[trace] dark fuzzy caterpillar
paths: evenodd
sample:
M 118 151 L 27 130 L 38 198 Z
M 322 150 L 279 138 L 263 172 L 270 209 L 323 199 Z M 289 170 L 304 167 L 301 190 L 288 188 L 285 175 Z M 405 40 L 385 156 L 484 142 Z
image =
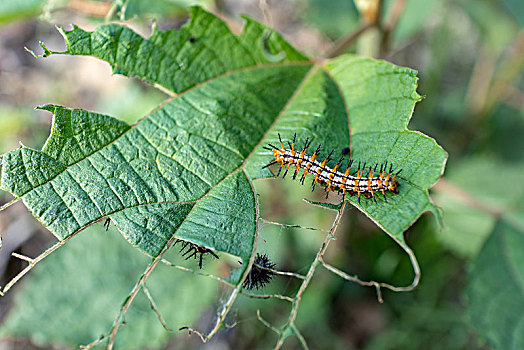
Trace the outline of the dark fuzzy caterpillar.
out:
M 387 171 L 387 161 L 381 165 L 377 173 L 378 163 L 373 168 L 369 165 L 369 171 L 366 177 L 363 172 L 367 172 L 365 162 L 362 166 L 359 161 L 357 171 L 350 175 L 350 170 L 354 160 L 350 159 L 347 167 L 344 173 L 337 171 L 344 158 L 342 156 L 333 168 L 326 165 L 330 161 L 333 150 L 321 163 L 317 159 L 320 153 L 321 145 L 319 145 L 311 157 L 306 152 L 311 143 L 308 137 L 301 151 L 295 151 L 296 133 L 293 139 L 293 143 L 288 142 L 290 148 L 285 148 L 280 136 L 278 133 L 281 148 L 279 148 L 271 144 L 264 148 L 273 152 L 274 160 L 264 167 L 264 168 L 280 162 L 280 168 L 276 176 L 279 176 L 284 166 L 287 164 L 283 177 L 286 176 L 291 166 L 295 166 L 293 179 L 295 179 L 300 169 L 305 168 L 300 180 L 303 185 L 307 173 L 314 174 L 314 179 L 312 183 L 312 189 L 314 190 L 316 182 L 326 187 L 326 199 L 330 191 L 336 191 L 351 195 L 357 194 L 359 205 L 361 192 L 368 198 L 372 197 L 376 203 L 375 192 L 382 192 L 385 201 L 386 199 L 385 192 L 387 191 L 397 194 L 399 183 L 396 179 L 397 175 L 403 170 L 401 169 L 393 175 L 393 168 L 391 163 Z
M 276 274 L 271 270 L 274 270 L 277 265 L 271 262 L 266 254 L 257 253 L 252 267 L 247 277 L 243 283 L 243 288 L 249 290 L 262 288 L 271 281 L 272 277 Z
M 182 242 L 182 247 L 179 252 L 183 254 L 181 255 L 187 260 L 193 257 L 197 258 L 197 254 L 200 254 L 199 264 L 199 268 L 202 269 L 203 255 L 210 253 L 214 258 L 219 259 L 219 258 L 212 250 L 194 243 L 188 241 L 180 240 L 182 239 L 177 239 L 174 244 L 175 245 L 180 242 Z M 188 249 L 183 253 L 182 253 L 187 247 Z

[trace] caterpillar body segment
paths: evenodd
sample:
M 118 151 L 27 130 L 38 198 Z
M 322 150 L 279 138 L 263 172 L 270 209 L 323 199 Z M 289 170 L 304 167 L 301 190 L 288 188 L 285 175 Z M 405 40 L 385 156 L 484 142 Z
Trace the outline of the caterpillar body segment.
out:
M 270 144 L 265 149 L 272 151 L 274 159 L 265 167 L 279 163 L 280 167 L 276 177 L 278 177 L 285 166 L 284 178 L 290 168 L 294 167 L 293 180 L 303 168 L 304 170 L 299 180 L 303 184 L 307 173 L 313 174 L 314 178 L 312 184 L 312 191 L 317 183 L 325 187 L 326 193 L 326 199 L 330 191 L 342 193 L 344 196 L 356 194 L 360 203 L 361 194 L 368 198 L 372 198 L 376 202 L 375 193 L 381 193 L 386 201 L 386 192 L 398 193 L 398 189 L 399 183 L 396 178 L 402 169 L 393 174 L 393 167 L 390 163 L 388 172 L 388 161 L 383 163 L 377 172 L 378 165 L 366 167 L 366 162 L 361 167 L 361 162 L 359 162 L 356 172 L 350 175 L 350 171 L 354 161 L 350 159 L 346 168 L 343 172 L 339 169 L 344 159 L 342 156 L 333 168 L 329 167 L 328 163 L 331 159 L 333 153 L 333 149 L 324 160 L 320 161 L 318 159 L 322 147 L 319 145 L 311 156 L 306 153 L 308 148 L 311 144 L 308 138 L 300 151 L 295 150 L 296 133 L 292 143 L 288 142 L 290 148 L 285 148 L 279 133 L 280 148 Z

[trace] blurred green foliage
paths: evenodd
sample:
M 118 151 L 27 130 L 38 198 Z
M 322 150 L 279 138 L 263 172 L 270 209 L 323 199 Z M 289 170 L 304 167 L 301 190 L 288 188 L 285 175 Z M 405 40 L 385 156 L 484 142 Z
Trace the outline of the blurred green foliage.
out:
M 14 301 L 15 307 L 9 318 L 2 328 L 1 335 L 29 336 L 39 346 L 58 344 L 76 347 L 82 344 L 86 345 L 108 331 L 121 305 L 150 260 L 127 243 L 116 230 L 105 232 L 101 223 L 77 236 L 68 243 L 68 249 L 60 250 L 53 254 L 34 270 L 30 278 L 17 293 Z M 216 283 L 209 279 L 195 276 L 164 266 L 158 266 L 146 283 L 168 326 L 174 329 L 193 324 L 212 303 L 217 293 Z M 127 349 L 157 348 L 166 344 L 170 336 L 162 326 L 145 295 L 142 291 L 125 316 L 126 324 L 122 329 L 115 346 Z
M 407 0 L 384 57 L 394 63 L 417 69 L 420 76 L 418 92 L 427 98 L 417 105 L 410 127 L 435 137 L 450 153 L 445 181 L 453 186 L 434 188 L 433 197 L 443 212 L 445 229 L 438 233 L 432 220 L 424 218 L 407 231 L 406 240 L 419 259 L 423 275 L 419 288 L 411 293 L 384 292 L 385 304 L 378 304 L 373 289 L 343 281 L 325 270 L 319 270 L 306 294 L 298 318 L 299 326 L 312 348 L 439 349 L 506 348 L 503 342 L 516 335 L 505 334 L 497 325 L 521 311 L 522 288 L 514 288 L 505 300 L 509 305 L 490 316 L 483 300 L 489 301 L 500 284 L 521 282 L 522 231 L 502 228 L 496 213 L 524 222 L 524 185 L 521 174 L 524 169 L 523 47 L 524 3 L 519 0 L 485 0 L 425 1 Z M 360 277 L 404 285 L 411 282 L 412 268 L 405 254 L 367 219 L 353 210 L 348 210 L 335 242 L 328 251 L 327 260 L 336 266 Z M 87 232 L 70 242 L 70 248 L 59 251 L 28 278 L 16 299 L 29 294 L 33 283 L 51 291 L 61 283 L 75 287 L 73 296 L 63 296 L 64 290 L 53 290 L 57 295 L 80 304 L 79 298 L 98 293 L 101 297 L 100 305 L 116 311 L 136 275 L 127 276 L 145 260 L 124 243 L 119 269 L 107 275 L 128 282 L 128 288 L 107 288 L 96 285 L 96 269 L 113 267 L 106 256 L 92 255 L 94 277 L 84 265 L 85 276 L 63 275 L 63 282 L 43 276 L 48 268 L 45 264 L 59 264 L 59 254 L 73 254 L 73 244 L 123 244 L 115 233 L 94 232 L 95 242 L 86 239 L 92 232 Z M 284 223 L 327 228 L 333 218 L 329 211 L 312 207 L 299 199 L 322 200 L 293 181 L 266 180 L 256 183 L 261 200 L 263 217 Z M 276 336 L 256 319 L 256 311 L 277 326 L 285 321 L 289 306 L 280 301 L 268 301 L 241 297 L 230 320 L 239 324 L 220 339 L 239 348 L 266 349 Z M 263 225 L 259 245 L 281 269 L 304 273 L 323 235 L 318 231 Z M 91 340 L 105 330 L 115 312 L 105 312 L 84 322 L 82 331 L 66 333 L 55 331 L 44 334 L 33 326 L 41 311 L 36 303 L 13 307 L 4 326 L 12 333 L 29 335 L 40 344 L 51 342 L 65 344 Z M 349 1 L 302 0 L 298 9 L 301 26 L 314 28 L 325 38 L 337 40 L 353 31 L 361 19 L 355 6 Z M 33 146 L 39 145 L 48 133 L 32 104 L 15 104 L 0 95 L 0 154 L 16 146 L 19 139 L 30 140 Z M 111 94 L 98 96 L 91 108 L 108 114 L 129 115 L 128 122 L 154 107 L 163 96 L 133 81 Z M 205 285 L 206 295 L 197 303 L 188 304 L 187 320 L 195 319 L 203 307 L 212 308 L 216 287 Z M 184 279 L 184 290 L 194 290 L 204 279 L 185 274 L 173 278 L 171 269 L 161 283 L 173 282 L 173 290 L 182 291 L 175 281 Z M 136 305 L 143 309 L 132 314 L 137 323 L 160 327 L 145 299 Z M 298 282 L 292 279 L 278 277 L 264 292 L 294 293 Z M 160 308 L 171 327 L 176 325 L 178 313 L 167 296 L 159 294 Z M 83 313 L 57 309 L 55 322 L 79 322 Z M 23 2 L 2 2 L 0 12 L 19 19 L 28 12 L 20 6 L 18 14 L 1 10 L 3 6 L 12 6 Z M 513 261 L 514 274 L 497 284 L 497 276 L 505 276 L 504 259 Z M 504 237 L 500 232 L 512 235 L 511 253 L 495 244 Z M 72 265 L 89 258 L 87 250 L 78 248 L 78 254 L 68 258 Z M 147 13 L 156 18 L 165 14 L 160 1 L 147 10 L 161 9 Z M 222 0 L 215 4 L 218 10 L 228 12 L 236 6 Z M 383 12 L 386 17 L 398 1 L 384 1 Z M 141 9 L 130 2 L 127 14 L 141 16 Z M 18 313 L 23 306 L 33 313 L 30 320 Z M 149 287 L 153 292 L 169 292 L 163 283 L 159 288 Z M 159 331 L 156 346 L 166 341 L 165 335 Z M 299 347 L 295 340 L 289 340 L 289 348 Z M 45 304 L 47 300 L 35 296 L 35 301 Z M 355 53 L 356 44 L 347 49 Z M 290 27 L 298 24 L 290 19 Z M 75 289 L 85 284 L 85 290 Z M 184 342 L 179 347 L 190 347 Z M 29 68 L 37 70 L 31 62 Z
M 0 23 L 10 21 L 21 18 L 37 15 L 42 11 L 42 6 L 46 0 L 18 0 L 12 1 L 6 0 L 2 0 L 0 3 Z
M 524 308 L 524 257 L 524 226 L 522 222 L 517 222 L 506 218 L 498 221 L 490 237 L 476 259 L 474 260 L 470 276 L 470 282 L 466 291 L 468 299 L 468 314 L 473 325 L 478 329 L 480 337 L 486 339 L 497 349 L 522 349 L 524 345 L 524 316 L 522 312 Z

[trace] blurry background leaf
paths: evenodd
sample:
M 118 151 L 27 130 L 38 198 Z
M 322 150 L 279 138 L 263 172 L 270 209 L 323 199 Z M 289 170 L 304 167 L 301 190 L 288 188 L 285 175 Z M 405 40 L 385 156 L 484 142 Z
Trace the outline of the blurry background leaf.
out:
M 304 5 L 303 17 L 306 22 L 322 30 L 330 38 L 336 39 L 345 34 L 351 28 L 357 24 L 358 18 L 358 13 L 353 2 L 344 0 L 332 0 L 328 1 L 318 0 L 312 0 L 308 1 L 301 1 Z
M 127 244 L 115 230 L 105 231 L 101 224 L 85 231 L 70 241 L 67 249 L 62 249 L 53 254 L 34 270 L 24 282 L 17 294 L 9 317 L 1 329 L 1 336 L 29 336 L 38 346 L 55 345 L 59 344 L 75 347 L 89 343 L 103 334 L 110 328 L 114 318 L 118 313 L 120 305 L 145 269 L 150 259 Z M 204 311 L 211 307 L 217 292 L 216 283 L 210 279 L 196 276 L 185 272 L 163 266 L 159 266 L 147 281 L 147 285 L 168 326 L 174 330 L 195 322 Z M 126 349 L 159 348 L 166 344 L 172 334 L 165 331 L 142 291 L 140 291 L 125 319 L 126 323 L 121 329 L 115 345 L 119 348 Z
M 499 177 L 510 183 L 519 183 L 524 169 L 524 164 L 503 162 L 492 157 L 478 156 L 462 161 L 449 171 L 447 179 L 455 185 L 471 194 L 484 204 L 508 215 L 514 213 L 524 213 L 524 187 L 516 186 L 510 191 L 501 192 L 499 188 L 486 186 L 485 179 Z M 454 251 L 469 257 L 475 257 L 487 238 L 493 230 L 497 219 L 476 208 L 458 202 L 456 198 L 437 193 L 435 199 L 442 206 L 444 220 L 446 226 L 439 235 L 439 239 Z
M 171 16 L 176 15 L 184 14 L 190 6 L 197 5 L 207 7 L 212 5 L 213 1 L 211 0 L 152 0 L 148 1 L 134 0 L 122 1 L 124 0 L 113 1 L 115 4 L 126 3 L 125 12 L 125 19 L 130 19 L 134 17 L 153 17 L 156 19 L 160 19 Z M 118 6 L 117 13 L 122 10 L 122 6 Z
M 520 349 L 524 347 L 524 315 L 522 311 L 524 307 L 524 231 L 520 223 L 505 219 L 499 219 L 490 237 L 473 263 L 469 276 L 470 280 L 466 292 L 469 303 L 468 313 L 472 324 L 477 330 L 480 336 L 488 340 L 494 349 Z
M 0 25 L 3 22 L 11 21 L 25 17 L 37 15 L 42 11 L 42 7 L 46 0 L 2 0 L 0 3 Z

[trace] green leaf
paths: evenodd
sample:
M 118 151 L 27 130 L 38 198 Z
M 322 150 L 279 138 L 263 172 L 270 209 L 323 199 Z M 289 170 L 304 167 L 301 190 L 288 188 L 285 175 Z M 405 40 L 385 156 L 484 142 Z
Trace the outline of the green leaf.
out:
M 1 336 L 31 337 L 32 341 L 40 346 L 61 344 L 76 348 L 80 345 L 86 345 L 109 330 L 122 302 L 136 282 L 136 277 L 143 272 L 150 259 L 129 246 L 116 232 L 105 232 L 102 227 L 89 229 L 71 240 L 67 249 L 60 250 L 48 258 L 29 275 L 15 295 L 14 305 L 1 326 Z M 216 290 L 216 283 L 209 278 L 199 277 L 164 266 L 158 266 L 147 281 L 147 285 L 168 327 L 175 329 L 193 323 L 213 303 Z M 143 292 L 141 290 L 125 317 L 126 325 L 121 328 L 115 344 L 117 348 L 128 349 L 158 348 L 164 346 L 171 336 L 187 336 L 182 333 L 168 333 L 162 327 Z
M 69 48 L 64 52 L 50 52 L 45 55 L 54 54 L 87 55 L 97 57 L 110 63 L 115 73 L 127 76 L 136 76 L 143 80 L 156 84 L 173 93 L 180 93 L 204 81 L 244 68 L 258 66 L 271 63 L 270 55 L 283 55 L 282 63 L 300 61 L 307 62 L 307 58 L 290 46 L 279 34 L 248 18 L 242 35 L 234 36 L 224 22 L 199 7 L 191 7 L 191 21 L 178 30 L 160 31 L 155 28 L 150 38 L 145 39 L 130 29 L 120 25 L 110 24 L 101 26 L 92 32 L 84 31 L 76 26 L 70 31 L 60 30 Z
M 405 129 L 415 105 L 420 98 L 416 91 L 416 71 L 385 62 L 354 56 L 344 56 L 322 64 L 310 61 L 285 42 L 279 34 L 248 18 L 241 36 L 234 36 L 222 21 L 199 8 L 192 8 L 192 20 L 180 29 L 163 32 L 155 30 L 149 40 L 120 25 L 104 25 L 90 33 L 76 27 L 71 31 L 63 31 L 68 49 L 64 54 L 95 56 L 109 62 L 117 73 L 141 78 L 175 95 L 131 127 L 108 116 L 56 106 L 42 106 L 54 114 L 52 133 L 41 152 L 23 147 L 4 155 L 0 187 L 21 198 L 32 213 L 61 240 L 109 215 L 127 240 L 151 256 L 157 256 L 174 236 L 196 242 L 204 246 L 236 255 L 247 261 L 252 253 L 256 227 L 256 201 L 251 184 L 254 179 L 272 176 L 271 170 L 261 168 L 273 158 L 261 145 L 277 142 L 279 132 L 288 140 L 297 132 L 299 145 L 308 137 L 315 144 L 322 143 L 325 149 L 341 150 L 351 144 L 354 159 L 373 163 L 387 160 L 403 170 L 399 196 L 388 194 L 388 201 L 350 200 L 398 242 L 405 246 L 402 233 L 423 211 L 435 209 L 426 191 L 441 175 L 447 154 L 430 137 Z M 45 55 L 56 54 L 46 48 Z
M 524 230 L 514 223 L 510 223 L 505 219 L 500 219 L 496 225 L 492 234 L 474 262 L 470 274 L 470 280 L 466 292 L 469 302 L 468 312 L 472 323 L 481 336 L 485 337 L 495 349 L 522 349 L 524 345 L 524 294 Z
M 447 157 L 446 152 L 431 138 L 421 133 L 407 130 L 407 125 L 414 109 L 415 103 L 421 99 L 416 90 L 417 80 L 415 71 L 409 68 L 399 67 L 384 61 L 377 61 L 355 56 L 343 56 L 327 63 L 327 68 L 339 87 L 344 99 L 349 117 L 352 155 L 354 160 L 365 162 L 369 165 L 380 164 L 387 160 L 396 169 L 401 169 L 399 195 L 388 196 L 387 203 L 381 201 L 378 205 L 369 200 L 361 202 L 364 213 L 401 244 L 405 245 L 402 233 L 408 227 L 425 211 L 431 211 L 439 217 L 439 212 L 429 198 L 428 190 L 442 175 Z M 357 201 L 352 199 L 354 205 L 358 206 Z

